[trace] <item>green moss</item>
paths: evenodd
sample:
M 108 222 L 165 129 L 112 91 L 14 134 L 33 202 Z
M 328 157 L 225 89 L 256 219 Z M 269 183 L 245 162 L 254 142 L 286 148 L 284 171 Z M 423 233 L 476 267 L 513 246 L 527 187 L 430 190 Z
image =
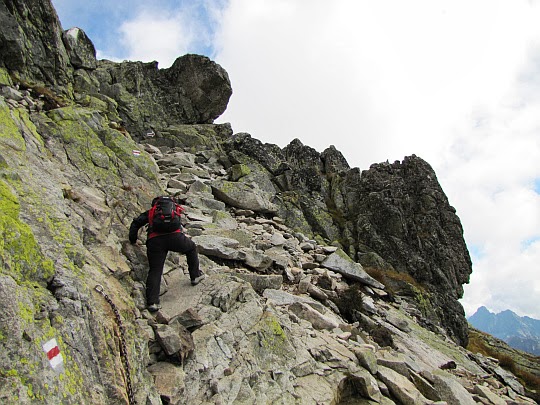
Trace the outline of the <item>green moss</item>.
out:
M 237 164 L 232 166 L 230 170 L 230 174 L 232 181 L 236 181 L 245 176 L 249 175 L 251 172 L 251 170 L 248 165 L 241 163 L 243 164 Z
M 276 317 L 269 312 L 265 312 L 261 318 L 257 326 L 260 332 L 259 336 L 261 337 L 260 344 L 262 348 L 265 352 L 274 354 L 279 356 L 283 356 L 287 350 L 285 349 L 289 347 L 287 337 Z
M 15 117 L 25 126 L 27 130 L 31 132 L 34 137 L 38 142 L 40 146 L 44 146 L 44 142 L 35 125 L 31 120 L 28 112 L 24 109 L 20 109 L 18 110 L 14 110 Z
M 12 85 L 12 81 L 10 76 L 6 69 L 2 68 L 0 68 L 0 84 L 5 85 L 11 86 Z
M 138 155 L 134 155 L 133 151 L 138 149 L 138 145 L 127 135 L 119 131 L 109 128 L 101 115 L 95 110 L 71 106 L 50 111 L 48 115 L 55 127 L 51 132 L 62 139 L 70 160 L 78 169 L 91 177 L 108 184 L 115 184 L 121 177 L 121 171 L 124 167 L 131 170 L 138 176 L 157 183 L 157 169 L 155 164 L 148 154 L 143 151 Z
M 238 192 L 241 192 L 243 187 L 246 187 L 240 183 L 238 183 L 227 181 L 222 181 L 219 186 L 219 190 L 224 193 L 227 194 Z
M 167 143 L 171 146 L 181 146 L 185 148 L 189 148 L 192 153 L 200 150 L 201 144 L 215 149 L 218 143 L 216 140 L 216 132 L 212 125 L 173 125 L 168 127 L 166 131 L 161 131 L 161 135 L 163 139 L 168 141 Z
M 0 368 L 0 375 L 3 377 L 18 377 L 19 374 L 17 370 L 13 369 L 7 370 L 1 370 Z
M 25 387 L 27 387 L 27 393 L 30 399 L 31 397 L 31 399 L 35 398 L 33 390 L 33 385 L 31 384 L 29 384 Z
M 217 222 L 219 221 L 228 219 L 232 217 L 231 215 L 226 212 L 217 210 L 216 209 L 213 213 L 213 222 Z
M 21 134 L 19 129 L 15 122 L 11 111 L 7 105 L 3 100 L 0 100 L 0 141 L 13 149 L 17 151 L 23 151 L 26 149 L 26 145 L 24 139 Z
M 83 106 L 89 108 L 106 112 L 108 111 L 108 105 L 106 102 L 99 99 L 95 97 L 89 95 L 84 95 L 80 100 L 79 98 L 78 103 Z
M 294 192 L 285 192 L 280 195 L 280 199 L 278 215 L 279 217 L 283 218 L 290 228 L 298 232 L 302 233 L 308 237 L 313 237 L 312 227 L 308 223 L 301 208 L 298 194 Z
M 20 301 L 18 302 L 19 306 L 19 319 L 24 322 L 28 324 L 32 324 L 34 320 L 34 313 L 35 309 L 27 306 L 22 302 Z
M 149 154 L 143 151 L 138 155 L 134 155 L 133 151 L 138 150 L 138 146 L 130 139 L 120 132 L 112 129 L 108 129 L 101 133 L 103 142 L 107 147 L 111 149 L 115 156 L 124 162 L 125 165 L 132 170 L 137 176 L 142 177 L 150 181 L 157 181 L 157 169 Z
M 35 239 L 30 227 L 19 219 L 19 202 L 6 183 L 0 180 L 0 257 L 4 265 L 5 272 L 10 275 L 18 282 L 35 280 L 43 282 L 49 279 L 54 273 L 54 267 L 52 261 L 45 258 L 41 252 L 40 248 Z
M 353 260 L 348 256 L 346 252 L 341 249 L 337 249 L 335 253 L 343 259 L 347 261 L 352 262 Z

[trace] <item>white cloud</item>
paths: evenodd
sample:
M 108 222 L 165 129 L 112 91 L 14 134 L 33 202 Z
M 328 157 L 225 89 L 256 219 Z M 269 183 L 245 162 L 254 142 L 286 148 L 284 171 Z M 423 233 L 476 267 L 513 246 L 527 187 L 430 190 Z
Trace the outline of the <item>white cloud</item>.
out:
M 143 12 L 134 19 L 123 23 L 119 29 L 122 36 L 122 41 L 129 51 L 129 55 L 128 59 L 136 61 L 140 60 L 145 62 L 155 60 L 160 62 L 159 67 L 169 67 L 177 56 L 184 54 L 187 50 L 189 45 L 192 40 L 192 35 L 182 20 L 181 15 L 171 16 L 154 15 L 148 12 Z
M 540 294 L 540 280 L 538 276 L 538 261 L 540 257 L 540 241 L 536 241 L 522 250 L 517 249 L 513 246 L 506 246 L 501 244 L 488 248 L 485 255 L 475 263 L 475 270 L 471 279 L 471 286 L 466 286 L 466 299 L 463 303 L 467 312 L 470 316 L 480 305 L 485 305 L 495 312 L 511 309 L 521 315 L 526 315 L 539 319 L 538 309 L 540 304 L 539 298 Z
M 351 136 L 370 142 L 369 152 L 355 151 L 348 154 L 349 160 L 365 165 L 375 160 L 402 158 L 402 152 L 433 152 L 433 142 L 425 142 L 425 138 L 443 136 L 444 126 L 468 109 L 472 98 L 491 99 L 510 79 L 505 72 L 511 71 L 516 57 L 494 61 L 503 49 L 497 50 L 492 38 L 500 22 L 497 7 L 484 7 L 493 2 L 474 2 L 485 6 L 474 9 L 470 2 L 452 3 L 445 9 L 445 2 L 375 2 L 339 1 L 328 7 L 326 2 L 281 2 L 233 0 L 224 16 L 221 47 L 218 57 L 232 77 L 234 94 L 224 119 L 234 117 L 243 130 L 252 131 L 255 136 L 269 134 L 282 145 L 298 135 L 309 121 L 320 128 L 311 139 L 320 150 L 328 146 L 329 133 L 342 132 L 338 138 L 346 147 Z M 520 46 L 503 36 L 516 36 L 516 31 L 502 35 L 513 55 Z M 352 122 L 362 130 L 355 133 L 351 131 Z M 493 77 L 497 77 L 497 87 L 492 85 Z M 255 88 L 259 96 L 254 101 Z M 375 138 L 389 141 L 377 142 Z
M 127 59 L 132 60 L 148 61 L 157 60 L 160 68 L 168 68 L 178 57 L 188 53 L 196 53 L 198 49 L 206 49 L 211 41 L 212 25 L 214 16 L 219 6 L 219 0 L 204 2 L 184 3 L 168 9 L 162 5 L 149 3 L 138 9 L 134 16 L 123 22 L 118 29 L 121 41 L 128 55 Z
M 535 243 L 523 250 L 523 242 L 538 236 L 540 203 L 533 187 L 534 178 L 540 177 L 539 55 L 537 46 L 540 42 L 540 8 L 525 1 L 381 1 L 377 2 L 342 0 L 329 3 L 321 0 L 309 1 L 232 0 L 223 14 L 217 42 L 216 60 L 228 71 L 234 90 L 228 109 L 219 122 L 230 121 L 236 131 L 245 131 L 264 141 L 284 146 L 296 137 L 320 151 L 332 144 L 342 151 L 351 165 L 366 168 L 373 162 L 397 160 L 415 152 L 433 166 L 450 201 L 457 209 L 463 223 L 467 242 L 484 254 L 474 260 L 474 271 L 463 302 L 469 314 L 482 304 L 497 310 L 502 304 L 517 312 L 540 318 L 540 297 L 534 292 L 538 285 L 534 264 L 540 261 Z

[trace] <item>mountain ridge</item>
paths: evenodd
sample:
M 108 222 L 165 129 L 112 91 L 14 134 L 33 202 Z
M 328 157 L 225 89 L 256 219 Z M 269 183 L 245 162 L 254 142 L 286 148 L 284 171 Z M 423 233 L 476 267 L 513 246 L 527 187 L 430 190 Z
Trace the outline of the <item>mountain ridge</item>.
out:
M 540 321 L 527 316 L 521 317 L 510 310 L 505 310 L 496 314 L 491 312 L 483 305 L 472 315 L 467 319 L 473 327 L 503 340 L 513 347 L 530 353 L 536 355 L 540 355 Z

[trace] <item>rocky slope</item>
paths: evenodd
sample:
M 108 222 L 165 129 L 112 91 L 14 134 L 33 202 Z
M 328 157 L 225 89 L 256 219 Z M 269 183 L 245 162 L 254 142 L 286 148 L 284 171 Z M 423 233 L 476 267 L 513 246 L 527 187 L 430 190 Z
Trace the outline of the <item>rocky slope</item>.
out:
M 95 61 L 94 46 L 81 29 L 62 30 L 49 1 L 0 1 L 0 204 L 0 302 L 3 310 L 0 316 L 0 397 L 4 403 L 317 403 L 513 403 L 534 403 L 516 377 L 499 366 L 496 360 L 463 349 L 468 340 L 466 319 L 458 301 L 471 270 L 460 223 L 428 164 L 414 155 L 400 162 L 373 165 L 368 171 L 352 170 L 335 147 L 319 153 L 295 140 L 284 149 L 258 141 L 247 134 L 234 134 L 230 125 L 211 124 L 225 109 L 232 90 L 226 72 L 207 58 L 195 55 L 180 57 L 170 69 L 158 70 L 155 63 Z M 162 294 L 163 310 L 152 316 L 145 309 L 143 290 L 147 268 L 144 245 L 131 246 L 126 240 L 128 223 L 161 192 L 179 196 L 187 206 L 186 231 L 199 245 L 202 269 L 210 276 L 196 288 L 189 285 L 184 258 L 171 254 L 166 264 Z M 49 361 L 60 357 L 63 365 L 54 369 Z M 55 338 L 60 353 L 46 347 Z

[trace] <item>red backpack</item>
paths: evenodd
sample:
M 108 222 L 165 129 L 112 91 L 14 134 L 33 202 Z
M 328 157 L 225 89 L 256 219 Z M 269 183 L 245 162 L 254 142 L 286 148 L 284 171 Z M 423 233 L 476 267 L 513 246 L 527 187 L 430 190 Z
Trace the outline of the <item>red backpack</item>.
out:
M 170 233 L 181 229 L 181 215 L 184 210 L 175 200 L 174 198 L 166 196 L 156 197 L 152 202 L 152 207 L 149 211 L 149 220 L 150 232 L 166 233 Z

